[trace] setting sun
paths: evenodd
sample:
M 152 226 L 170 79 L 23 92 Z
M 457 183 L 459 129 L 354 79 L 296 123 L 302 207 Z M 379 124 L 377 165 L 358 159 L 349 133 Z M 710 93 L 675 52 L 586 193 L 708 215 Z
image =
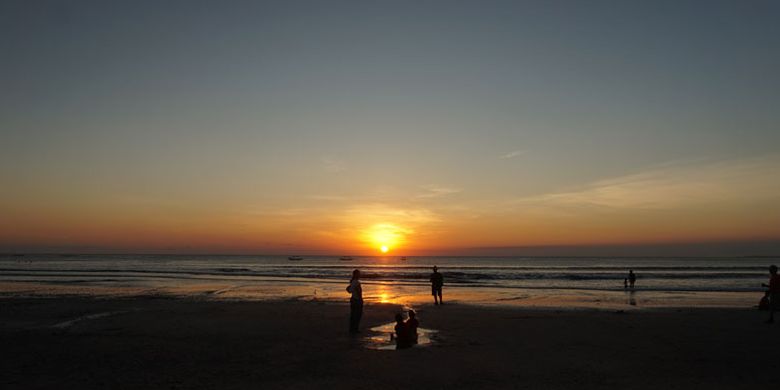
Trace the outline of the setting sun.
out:
M 407 241 L 408 236 L 413 230 L 391 223 L 379 223 L 370 226 L 363 231 L 360 238 L 368 248 L 374 248 L 383 253 L 389 252 L 391 248 L 396 249 L 403 246 Z

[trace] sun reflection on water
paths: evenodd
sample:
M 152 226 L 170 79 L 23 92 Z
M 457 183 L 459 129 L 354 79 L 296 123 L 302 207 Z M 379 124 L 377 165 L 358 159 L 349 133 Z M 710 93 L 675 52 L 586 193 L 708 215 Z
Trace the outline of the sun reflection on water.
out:
M 380 284 L 376 286 L 376 298 L 377 302 L 386 304 L 389 303 L 399 303 L 394 301 L 395 296 L 392 293 L 390 286 L 384 284 Z

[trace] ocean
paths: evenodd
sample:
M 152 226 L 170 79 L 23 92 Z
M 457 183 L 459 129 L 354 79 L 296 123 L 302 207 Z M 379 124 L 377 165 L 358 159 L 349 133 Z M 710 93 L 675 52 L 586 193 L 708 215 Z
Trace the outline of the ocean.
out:
M 769 265 L 780 263 L 778 258 L 733 258 L 503 257 L 406 257 L 355 257 L 351 260 L 342 260 L 337 256 L 306 256 L 300 261 L 290 261 L 286 256 L 212 255 L 73 255 L 28 254 L 0 256 L 0 293 L 6 296 L 53 295 L 117 295 L 184 296 L 215 299 L 290 299 L 343 300 L 346 296 L 344 289 L 353 269 L 361 270 L 366 300 L 413 305 L 428 302 L 430 291 L 428 280 L 433 266 L 437 264 L 445 279 L 445 300 L 462 303 L 523 305 L 553 307 L 687 306 L 747 306 L 755 304 L 761 296 L 761 283 L 767 283 Z M 630 269 L 638 276 L 635 289 L 624 289 L 624 279 Z

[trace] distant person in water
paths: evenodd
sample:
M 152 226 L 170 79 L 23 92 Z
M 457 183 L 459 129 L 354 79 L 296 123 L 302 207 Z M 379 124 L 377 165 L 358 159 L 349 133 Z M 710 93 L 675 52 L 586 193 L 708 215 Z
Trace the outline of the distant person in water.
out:
M 633 289 L 636 281 L 636 276 L 633 272 L 633 270 L 630 270 L 628 275 L 628 279 L 630 287 L 631 288 Z
M 770 314 L 769 319 L 765 322 L 770 323 L 774 323 L 774 312 L 780 309 L 780 276 L 777 274 L 778 268 L 776 265 L 771 265 L 769 268 L 770 277 L 769 284 L 762 284 L 762 286 L 769 288 L 769 308 Z
M 398 313 L 395 317 L 396 323 L 394 330 L 394 338 L 396 342 L 396 348 L 399 349 L 411 347 L 412 344 L 408 324 L 404 322 L 402 314 Z
M 433 272 L 430 277 L 431 284 L 432 288 L 432 293 L 436 305 L 443 304 L 442 293 L 442 289 L 444 282 L 442 274 L 438 272 L 438 266 L 433 266 Z
M 418 344 L 418 335 L 417 330 L 419 326 L 419 322 L 416 318 L 416 312 L 410 309 L 408 312 L 408 318 L 406 322 L 406 329 L 408 333 L 409 339 L 412 344 Z
M 359 333 L 359 325 L 363 312 L 363 308 L 362 287 L 359 280 L 360 276 L 360 271 L 356 269 L 352 272 L 352 277 L 349 284 L 346 289 L 347 292 L 351 293 L 350 304 L 350 321 L 349 330 L 351 334 Z

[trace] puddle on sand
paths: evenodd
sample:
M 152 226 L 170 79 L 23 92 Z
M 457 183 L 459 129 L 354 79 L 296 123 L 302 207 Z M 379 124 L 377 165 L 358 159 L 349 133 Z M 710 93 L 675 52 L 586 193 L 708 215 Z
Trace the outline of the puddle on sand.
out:
M 380 350 L 396 350 L 396 344 L 394 340 L 391 340 L 391 336 L 394 332 L 394 328 L 397 322 L 392 322 L 370 328 L 372 335 L 365 337 L 364 342 L 366 348 Z M 412 346 L 413 348 L 420 347 L 426 347 L 432 345 L 435 339 L 435 334 L 439 331 L 430 329 L 422 328 L 418 328 L 418 343 Z

